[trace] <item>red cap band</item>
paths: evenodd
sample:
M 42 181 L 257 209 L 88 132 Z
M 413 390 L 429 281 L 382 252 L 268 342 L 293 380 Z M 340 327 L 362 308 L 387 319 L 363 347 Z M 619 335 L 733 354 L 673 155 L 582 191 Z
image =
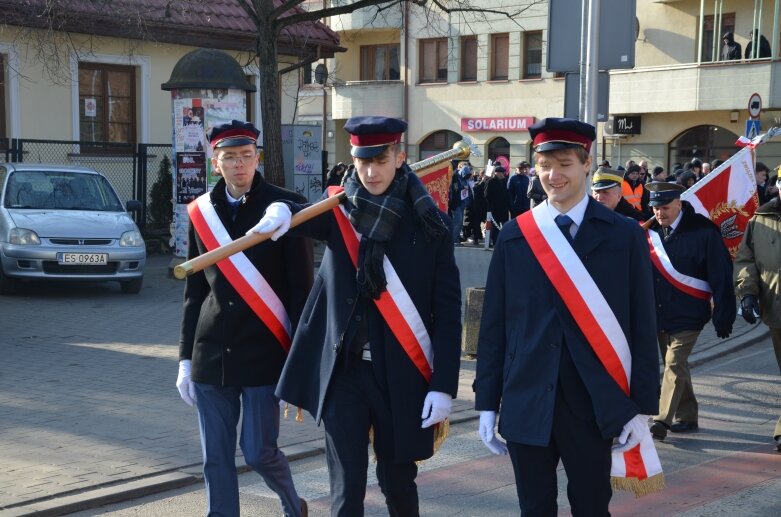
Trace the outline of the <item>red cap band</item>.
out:
M 535 136 L 533 144 L 535 147 L 542 144 L 550 142 L 559 142 L 577 144 L 589 151 L 592 141 L 588 137 L 573 131 L 561 130 L 557 130 L 547 130 L 539 133 Z
M 401 142 L 401 137 L 402 133 L 378 133 L 374 134 L 365 134 L 359 135 L 351 134 L 350 141 L 351 145 L 357 147 L 366 147 L 397 144 Z
M 257 141 L 257 137 L 255 133 L 250 130 L 241 128 L 237 128 L 220 132 L 210 142 L 211 147 L 213 148 L 219 143 L 224 140 L 229 138 L 244 137 Z

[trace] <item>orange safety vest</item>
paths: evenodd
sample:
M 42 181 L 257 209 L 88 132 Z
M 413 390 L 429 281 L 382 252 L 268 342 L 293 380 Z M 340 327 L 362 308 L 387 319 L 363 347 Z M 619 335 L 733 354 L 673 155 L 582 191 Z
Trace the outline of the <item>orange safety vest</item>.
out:
M 643 190 L 643 186 L 641 182 L 633 189 L 628 181 L 624 180 L 622 183 L 622 194 L 625 200 L 630 204 L 637 210 L 642 211 L 641 201 Z

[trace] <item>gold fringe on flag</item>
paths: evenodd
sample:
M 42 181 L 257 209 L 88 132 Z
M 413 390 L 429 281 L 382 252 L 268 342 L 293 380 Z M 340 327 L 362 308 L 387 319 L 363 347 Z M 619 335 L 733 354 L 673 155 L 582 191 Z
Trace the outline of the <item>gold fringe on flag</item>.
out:
M 434 429 L 434 437 L 433 450 L 435 455 L 448 436 L 450 424 L 449 423 L 449 419 L 445 419 L 444 421 L 437 424 Z M 369 441 L 372 446 L 372 450 L 374 450 L 373 444 L 374 442 L 374 428 L 372 425 L 369 430 Z M 372 459 L 375 464 L 377 460 L 376 453 L 373 453 Z M 416 461 L 419 466 L 421 464 L 426 460 Z
M 615 490 L 630 491 L 634 493 L 635 497 L 639 498 L 649 494 L 661 491 L 665 488 L 665 480 L 663 472 L 645 479 L 618 477 L 611 477 L 611 487 Z

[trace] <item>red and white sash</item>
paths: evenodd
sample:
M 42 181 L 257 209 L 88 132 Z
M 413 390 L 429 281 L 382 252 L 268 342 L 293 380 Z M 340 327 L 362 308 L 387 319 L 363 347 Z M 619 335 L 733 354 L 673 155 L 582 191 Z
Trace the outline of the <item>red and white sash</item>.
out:
M 631 354 L 626 337 L 616 317 L 600 290 L 576 253 L 556 224 L 548 209 L 547 204 L 543 203 L 516 218 L 520 228 L 538 262 L 569 310 L 575 321 L 607 372 L 628 396 L 631 379 Z M 646 489 L 637 486 L 637 482 L 662 473 L 662 469 L 650 432 L 646 432 L 638 446 L 624 453 L 613 453 L 611 472 L 612 478 L 632 478 L 632 482 L 626 484 L 613 482 L 620 488 L 630 488 L 638 493 Z
M 686 275 L 676 270 L 673 265 L 663 245 L 662 239 L 657 232 L 649 229 L 647 232 L 647 236 L 650 248 L 652 262 L 661 275 L 672 285 L 679 290 L 694 297 L 705 300 L 710 300 L 712 296 L 712 291 L 707 281 Z
M 273 334 L 287 354 L 291 345 L 291 324 L 283 303 L 265 279 L 244 253 L 240 252 L 218 262 L 217 266 L 231 285 Z M 233 241 L 221 221 L 211 202 L 210 194 L 206 193 L 200 196 L 188 205 L 188 214 L 195 230 L 209 251 Z
M 386 291 L 382 292 L 379 299 L 374 301 L 383 318 L 410 359 L 424 378 L 429 382 L 433 371 L 433 350 L 430 337 L 423 321 L 414 304 L 387 256 L 383 260 L 383 267 L 387 283 Z M 350 223 L 348 215 L 343 206 L 340 205 L 333 209 L 335 217 L 353 265 L 357 268 L 358 255 L 361 236 Z M 328 187 L 328 196 L 333 196 L 342 191 L 343 187 Z

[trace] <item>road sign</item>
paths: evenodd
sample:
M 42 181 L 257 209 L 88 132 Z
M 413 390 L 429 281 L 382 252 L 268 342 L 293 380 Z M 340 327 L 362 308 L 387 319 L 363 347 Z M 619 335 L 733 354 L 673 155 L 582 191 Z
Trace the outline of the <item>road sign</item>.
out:
M 746 122 L 746 127 L 745 134 L 746 138 L 752 139 L 759 135 L 761 129 L 760 120 L 758 119 L 747 119 Z
M 750 96 L 749 100 L 748 107 L 749 114 L 752 119 L 758 118 L 761 112 L 762 104 L 762 99 L 758 93 L 755 93 Z

